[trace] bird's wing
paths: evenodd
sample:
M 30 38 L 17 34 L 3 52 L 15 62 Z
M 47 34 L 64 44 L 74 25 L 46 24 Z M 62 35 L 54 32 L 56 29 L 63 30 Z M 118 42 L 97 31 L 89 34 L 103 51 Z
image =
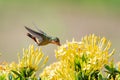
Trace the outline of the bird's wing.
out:
M 41 41 L 43 40 L 43 37 L 41 37 L 45 35 L 41 32 L 37 32 L 25 26 L 25 27 L 33 36 L 37 38 Z
M 34 27 L 41 33 L 45 35 L 48 35 L 46 33 L 41 30 L 33 23 Z

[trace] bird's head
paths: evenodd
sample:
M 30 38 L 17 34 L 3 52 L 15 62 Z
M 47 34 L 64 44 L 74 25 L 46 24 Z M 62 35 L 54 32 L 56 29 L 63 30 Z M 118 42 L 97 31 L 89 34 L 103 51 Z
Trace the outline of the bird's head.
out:
M 60 41 L 58 37 L 56 37 L 52 38 L 52 42 L 51 40 L 52 43 L 57 45 L 60 46 L 60 44 L 61 46 Z

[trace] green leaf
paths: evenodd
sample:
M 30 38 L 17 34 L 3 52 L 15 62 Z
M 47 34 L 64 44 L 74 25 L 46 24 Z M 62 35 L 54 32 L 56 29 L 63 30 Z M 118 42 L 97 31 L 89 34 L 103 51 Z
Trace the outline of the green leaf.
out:
M 17 72 L 18 71 L 10 70 L 19 77 L 22 78 L 22 75 Z
M 80 61 L 78 56 L 76 56 L 74 62 L 75 71 L 79 72 L 81 69 Z
M 106 72 L 112 72 L 112 70 L 109 65 L 105 65 L 105 69 L 109 71 Z
M 98 80 L 108 80 L 108 79 L 104 77 L 100 74 L 98 76 Z

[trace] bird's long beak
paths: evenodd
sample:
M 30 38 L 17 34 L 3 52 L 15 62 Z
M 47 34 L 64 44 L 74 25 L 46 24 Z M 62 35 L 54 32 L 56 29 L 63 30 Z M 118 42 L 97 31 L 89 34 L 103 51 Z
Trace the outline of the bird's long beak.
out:
M 61 46 L 61 44 L 59 43 L 56 44 L 59 46 Z
M 58 42 L 52 41 L 51 43 L 55 44 L 59 46 L 60 46 L 62 45 Z
M 61 44 L 56 42 L 54 43 L 53 44 L 59 45 L 57 46 L 61 46 Z

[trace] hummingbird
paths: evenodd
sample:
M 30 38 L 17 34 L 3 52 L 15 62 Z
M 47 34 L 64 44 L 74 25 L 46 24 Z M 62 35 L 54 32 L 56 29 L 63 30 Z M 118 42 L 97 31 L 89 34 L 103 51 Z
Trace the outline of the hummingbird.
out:
M 26 26 L 23 27 L 26 27 L 24 28 L 28 30 L 27 36 L 34 40 L 37 44 L 38 46 L 42 46 L 46 45 L 50 43 L 55 44 L 59 46 L 61 45 L 60 42 L 60 41 L 58 37 L 52 37 L 48 35 L 44 32 L 36 27 L 39 32 L 35 31 L 31 29 Z

